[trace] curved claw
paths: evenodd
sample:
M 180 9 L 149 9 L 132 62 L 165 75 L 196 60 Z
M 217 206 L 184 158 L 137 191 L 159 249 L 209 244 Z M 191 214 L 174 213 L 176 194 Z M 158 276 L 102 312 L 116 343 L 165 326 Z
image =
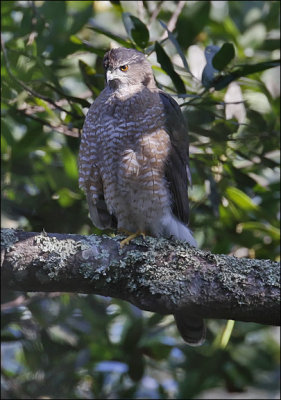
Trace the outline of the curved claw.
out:
M 142 235 L 141 236 L 145 239 L 145 233 L 140 231 L 138 231 L 134 233 L 129 235 L 129 236 L 120 242 L 120 247 L 123 248 L 124 246 L 129 244 L 132 240 L 138 236 Z

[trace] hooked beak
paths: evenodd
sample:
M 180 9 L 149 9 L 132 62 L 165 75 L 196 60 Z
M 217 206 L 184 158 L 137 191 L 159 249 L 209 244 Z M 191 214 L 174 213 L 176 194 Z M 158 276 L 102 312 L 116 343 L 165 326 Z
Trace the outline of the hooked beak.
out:
M 108 70 L 106 73 L 106 81 L 108 82 L 119 78 L 117 73 L 114 71 Z

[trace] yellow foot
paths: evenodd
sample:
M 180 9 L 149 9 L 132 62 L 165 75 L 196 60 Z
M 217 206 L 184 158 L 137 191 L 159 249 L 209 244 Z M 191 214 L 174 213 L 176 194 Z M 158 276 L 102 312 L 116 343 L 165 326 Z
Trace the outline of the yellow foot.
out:
M 141 232 L 142 231 L 138 231 L 135 233 L 131 234 L 126 238 L 120 242 L 120 247 L 122 248 L 126 245 L 130 243 L 130 241 L 137 237 L 137 236 L 141 236 L 140 235 L 145 239 L 145 233 Z

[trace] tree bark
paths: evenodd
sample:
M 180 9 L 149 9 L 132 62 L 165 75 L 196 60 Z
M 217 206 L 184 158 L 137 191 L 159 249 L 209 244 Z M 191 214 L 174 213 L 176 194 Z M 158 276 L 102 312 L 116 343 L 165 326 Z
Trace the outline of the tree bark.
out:
M 159 238 L 136 238 L 128 245 L 121 249 L 120 242 L 123 237 L 119 235 L 114 237 L 93 235 L 87 236 L 68 234 L 54 234 L 27 232 L 9 229 L 1 229 L 1 266 L 3 287 L 18 291 L 65 292 L 92 293 L 126 300 L 144 310 L 167 314 L 182 311 L 205 318 L 231 319 L 273 325 L 280 325 L 280 264 L 269 260 L 260 260 L 243 258 L 239 259 L 233 256 L 219 255 L 193 248 L 186 243 Z

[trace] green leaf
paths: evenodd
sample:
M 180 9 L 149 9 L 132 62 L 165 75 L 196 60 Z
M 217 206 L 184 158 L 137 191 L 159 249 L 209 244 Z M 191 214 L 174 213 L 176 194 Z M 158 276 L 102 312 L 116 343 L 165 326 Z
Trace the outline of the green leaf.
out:
M 141 339 L 140 344 L 139 344 L 141 348 L 143 353 L 147 356 L 153 359 L 158 361 L 163 360 L 168 358 L 170 351 L 171 353 L 172 346 L 169 344 L 163 343 L 161 340 L 161 336 L 164 334 L 162 333 L 154 335 L 145 336 Z
M 113 0 L 109 2 L 117 9 L 117 10 L 122 12 L 122 5 L 120 1 L 118 0 Z
M 143 333 L 143 321 L 141 318 L 137 318 L 130 322 L 128 326 L 126 331 L 124 331 L 124 334 L 122 342 L 122 346 L 125 351 L 129 354 L 136 350 Z
M 247 211 L 256 211 L 260 208 L 250 199 L 252 198 L 249 197 L 243 192 L 237 188 L 233 187 L 228 187 L 226 190 L 227 195 L 229 199 L 237 205 L 241 209 Z
M 85 83 L 95 96 L 98 96 L 101 90 L 103 89 L 104 85 L 104 77 L 96 75 L 96 70 L 90 66 L 82 60 L 79 60 L 79 67 L 82 74 L 83 79 Z
M 47 82 L 43 82 L 44 85 L 52 90 L 57 93 L 64 98 L 68 99 L 71 102 L 77 103 L 81 105 L 83 107 L 90 107 L 90 103 L 86 100 L 75 96 L 71 96 L 62 91 L 60 88 L 56 87 L 51 84 Z
M 80 39 L 79 37 L 75 35 L 71 35 L 70 37 L 70 41 L 75 44 L 77 44 L 80 46 L 81 50 L 84 49 L 87 51 L 90 51 L 97 55 L 101 57 L 103 57 L 105 52 L 101 49 L 92 45 L 89 41 Z
M 212 86 L 216 89 L 214 90 L 221 90 L 226 87 L 233 81 L 237 79 L 234 75 L 230 74 L 229 75 L 217 77 L 219 78 L 214 81 Z
M 228 320 L 226 325 L 224 329 L 223 330 L 220 342 L 220 348 L 225 349 L 229 341 L 234 327 L 235 321 L 233 320 Z
M 162 68 L 170 77 L 178 93 L 186 93 L 185 85 L 184 84 L 180 76 L 177 74 L 169 57 L 165 51 L 160 44 L 156 41 L 155 43 L 155 47 L 157 58 L 157 60 L 160 64 Z
M 34 102 L 39 106 L 43 107 L 48 115 L 49 117 L 53 122 L 60 123 L 60 120 L 58 116 L 55 111 L 51 108 L 48 102 L 42 99 L 38 98 L 34 98 Z
M 148 42 L 149 38 L 149 32 L 146 26 L 141 20 L 127 12 L 123 12 L 122 15 L 123 22 L 126 30 L 130 39 L 143 49 L 144 48 L 145 48 Z
M 243 222 L 238 225 L 243 229 L 241 230 L 247 230 L 251 231 L 255 230 L 257 231 L 261 231 L 267 234 L 275 240 L 279 241 L 280 239 L 280 230 L 277 228 L 268 223 L 266 223 L 255 221 L 251 221 L 247 222 Z
M 254 73 L 263 71 L 280 65 L 280 59 L 276 60 L 267 61 L 255 64 L 245 64 L 238 66 L 235 67 L 231 73 L 231 74 L 235 76 L 236 80 L 239 77 L 246 76 Z
M 94 31 L 104 35 L 114 40 L 118 43 L 125 47 L 129 48 L 133 48 L 134 46 L 128 41 L 124 38 L 119 35 L 113 33 L 106 29 L 102 27 L 97 26 L 97 25 L 92 23 L 88 28 Z
M 227 140 L 229 139 L 228 135 L 229 136 L 236 132 L 238 127 L 237 126 L 233 120 L 229 120 L 217 119 L 212 124 L 212 128 L 211 126 L 212 133 L 216 132 L 215 133 L 216 140 L 221 140 L 219 141 Z
M 64 165 L 64 168 L 67 175 L 70 178 L 74 180 L 76 180 L 78 179 L 78 175 L 77 160 L 75 156 L 71 150 L 67 147 L 63 147 L 62 152 L 62 157 Z
M 56 192 L 57 200 L 61 207 L 66 208 L 72 206 L 75 201 L 79 200 L 79 195 L 78 195 L 69 189 L 70 188 L 63 187 Z
M 159 20 L 160 23 L 166 30 L 167 31 L 169 40 L 172 42 L 176 49 L 179 55 L 180 56 L 184 66 L 187 71 L 190 72 L 190 70 L 185 56 L 178 42 L 172 32 L 170 32 L 166 25 L 163 21 Z
M 140 350 L 136 349 L 133 353 L 130 353 L 130 359 L 128 364 L 129 368 L 129 369 L 128 373 L 131 379 L 136 382 L 140 380 L 143 376 L 145 368 L 145 361 L 143 356 Z
M 69 29 L 69 35 L 75 34 L 77 32 L 83 28 L 83 27 L 91 17 L 93 12 L 93 5 L 91 1 L 89 5 L 89 6 L 80 12 L 76 12 L 73 16 L 73 20 L 70 28 Z
M 186 49 L 196 41 L 196 38 L 208 23 L 210 23 L 209 19 L 209 15 L 211 7 L 211 2 L 207 1 L 199 1 L 197 2 L 186 2 L 185 6 L 180 14 L 176 25 L 177 39 L 182 48 Z
M 220 50 L 215 54 L 212 60 L 213 67 L 220 71 L 222 71 L 229 63 L 235 56 L 235 51 L 234 47 L 232 43 L 224 43 Z
M 263 71 L 280 65 L 280 58 L 279 60 L 275 60 L 263 62 L 255 64 L 245 64 L 238 66 L 234 67 L 232 71 L 228 74 L 223 76 L 218 77 L 216 80 L 215 79 L 212 86 L 217 90 L 220 90 L 226 87 L 230 83 L 235 80 L 241 77 L 249 75 L 254 73 Z

